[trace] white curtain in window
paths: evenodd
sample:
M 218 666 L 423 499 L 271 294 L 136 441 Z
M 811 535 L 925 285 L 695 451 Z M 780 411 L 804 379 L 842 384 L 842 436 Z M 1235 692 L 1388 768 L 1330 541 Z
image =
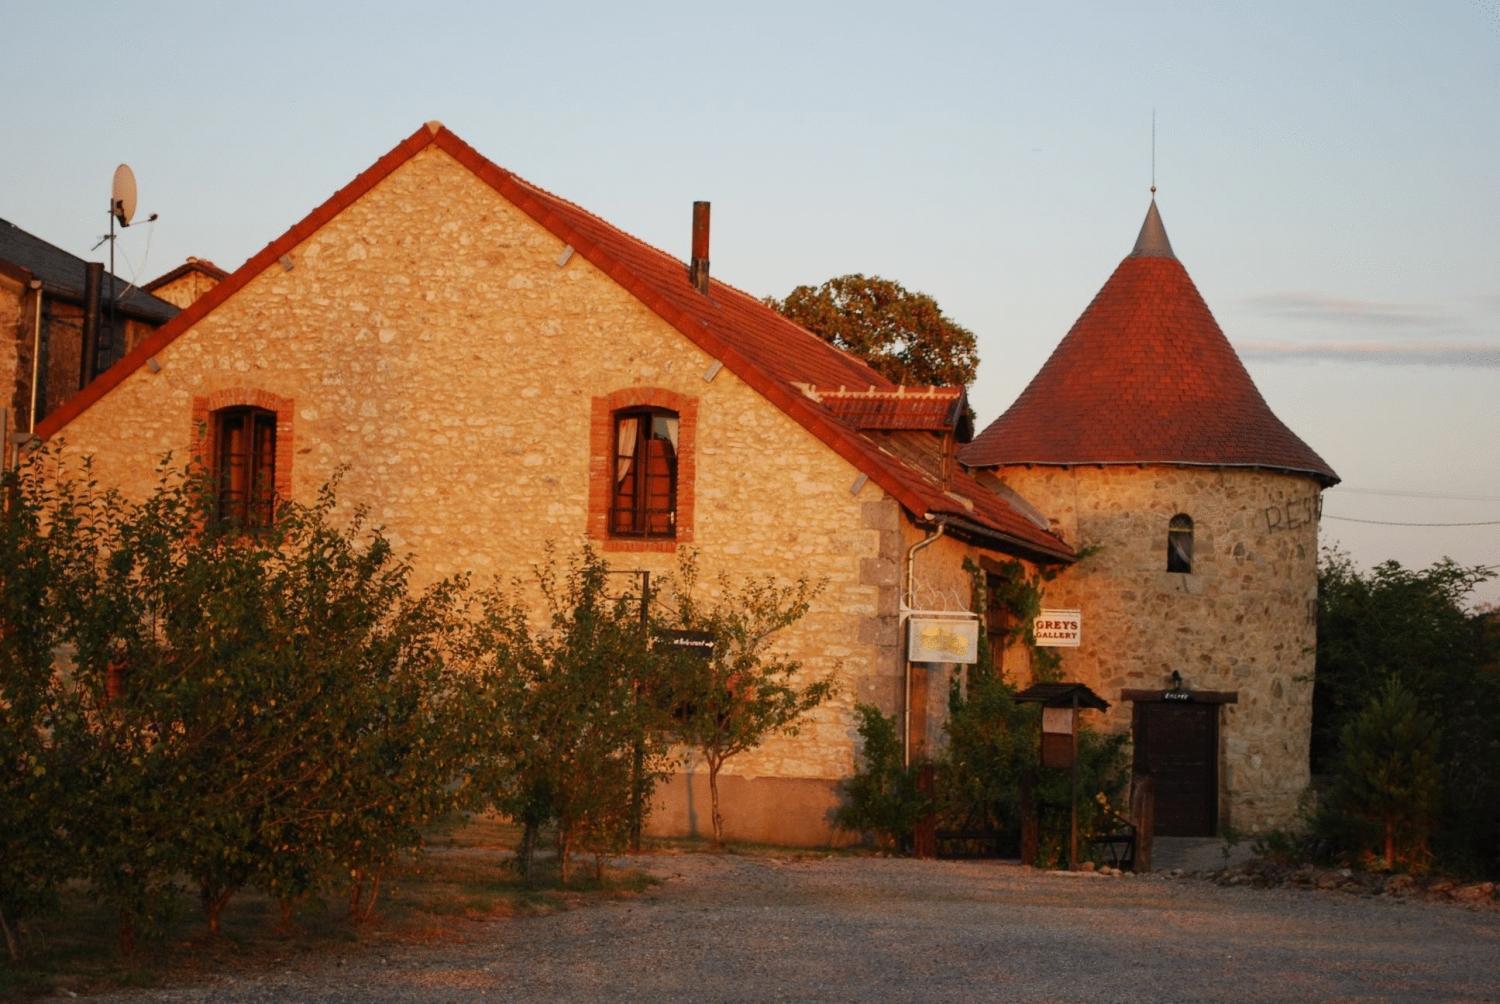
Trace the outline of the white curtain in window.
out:
M 634 418 L 625 418 L 618 421 L 617 444 L 617 456 L 616 479 L 617 485 L 621 484 L 629 473 L 634 455 L 637 431 L 638 419 Z
M 666 416 L 664 419 L 666 435 L 671 444 L 673 452 L 673 456 L 676 456 L 678 449 L 679 427 L 679 418 L 676 416 Z

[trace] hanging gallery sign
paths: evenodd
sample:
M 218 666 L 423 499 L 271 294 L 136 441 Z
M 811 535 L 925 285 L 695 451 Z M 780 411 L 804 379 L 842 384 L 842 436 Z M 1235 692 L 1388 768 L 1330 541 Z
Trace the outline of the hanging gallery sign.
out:
M 1040 610 L 1033 622 L 1033 632 L 1037 647 L 1078 647 L 1081 642 L 1081 610 L 1073 609 Z
M 939 618 L 914 616 L 909 619 L 909 660 L 913 662 L 974 664 L 977 660 L 979 625 L 977 619 Z

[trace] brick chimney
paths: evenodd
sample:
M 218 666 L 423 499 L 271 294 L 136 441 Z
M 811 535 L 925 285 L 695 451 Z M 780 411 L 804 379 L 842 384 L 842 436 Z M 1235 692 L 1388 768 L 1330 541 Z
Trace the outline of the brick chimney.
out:
M 694 201 L 693 206 L 691 257 L 689 269 L 690 280 L 698 292 L 707 295 L 709 288 L 709 266 L 710 203 L 706 201 Z

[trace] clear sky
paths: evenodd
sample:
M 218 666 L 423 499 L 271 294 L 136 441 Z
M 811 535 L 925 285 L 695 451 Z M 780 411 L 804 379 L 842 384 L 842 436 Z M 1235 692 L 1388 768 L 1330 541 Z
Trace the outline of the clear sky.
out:
M 196 254 L 233 269 L 426 120 L 440 119 L 488 157 L 657 245 L 687 256 L 691 199 L 714 201 L 714 274 L 759 295 L 853 271 L 881 274 L 934 295 L 950 315 L 978 333 L 983 362 L 972 399 L 983 425 L 1012 401 L 1130 247 L 1147 205 L 1155 108 L 1159 202 L 1174 247 L 1275 411 L 1345 478 L 1326 498 L 1323 536 L 1367 564 L 1389 557 L 1420 566 L 1447 554 L 1469 565 L 1500 561 L 1500 1 L 1006 4 L 825 3 L 289 3 L 43 3 L 0 0 L 6 42 L 0 88 L 9 98 L 0 156 L 0 216 L 85 257 L 103 228 L 114 165 L 128 161 L 139 179 L 140 213 L 162 217 L 122 235 L 118 272 L 144 282 Z M 1413 523 L 1484 523 L 1464 528 L 1376 526 L 1333 517 Z M 1500 600 L 1495 582 L 1478 598 Z

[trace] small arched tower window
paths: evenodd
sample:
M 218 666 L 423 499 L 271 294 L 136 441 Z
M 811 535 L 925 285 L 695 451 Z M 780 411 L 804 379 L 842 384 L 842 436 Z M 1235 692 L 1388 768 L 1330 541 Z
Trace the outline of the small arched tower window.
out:
M 1185 514 L 1177 514 L 1170 520 L 1168 533 L 1167 568 L 1168 572 L 1190 573 L 1192 569 L 1194 521 Z

